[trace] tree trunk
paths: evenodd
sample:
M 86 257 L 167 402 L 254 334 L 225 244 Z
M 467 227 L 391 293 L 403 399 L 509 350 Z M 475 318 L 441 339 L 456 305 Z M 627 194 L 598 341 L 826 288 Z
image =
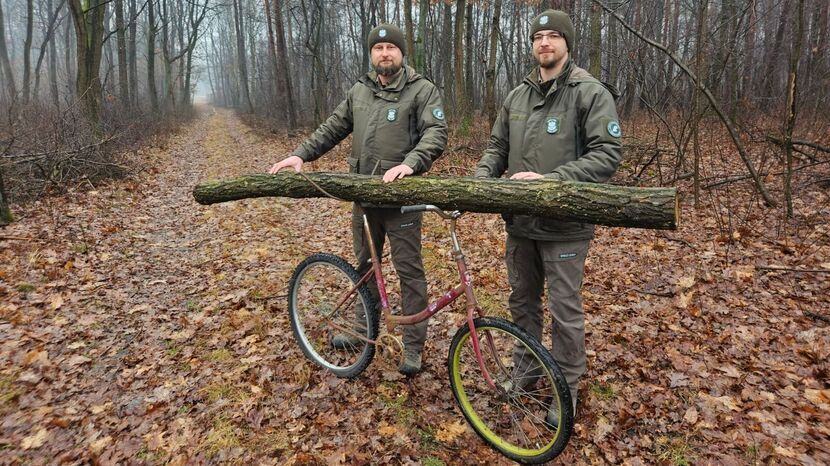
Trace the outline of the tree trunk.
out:
M 452 17 L 451 10 L 452 8 L 450 3 L 443 3 L 443 18 L 442 39 L 439 45 L 441 47 L 440 58 L 442 65 L 442 76 L 444 104 L 448 108 L 451 103 L 455 113 L 458 105 L 453 90 L 453 71 L 451 50 L 453 42 L 452 37 Z
M 244 22 L 243 21 L 241 0 L 232 0 L 233 8 L 235 32 L 237 51 L 237 62 L 240 75 L 239 80 L 242 92 L 242 96 L 245 100 L 246 109 L 248 113 L 254 113 L 253 106 L 250 96 L 246 55 Z
M 415 59 L 414 61 L 416 70 L 420 73 L 426 73 L 425 46 L 426 25 L 429 8 L 429 0 L 420 0 L 419 5 L 418 32 L 418 37 L 416 45 Z
M 6 43 L 5 22 L 2 3 L 2 0 L 0 0 L 0 66 L 1 64 L 9 100 L 15 100 L 17 91 L 16 89 L 13 70 L 11 66 Z
M 455 103 L 455 110 L 457 118 L 466 118 L 468 111 L 468 100 L 466 95 L 464 65 L 464 33 L 465 25 L 464 16 L 466 8 L 466 0 L 457 0 L 456 3 L 454 49 Z
M 602 79 L 601 74 L 601 23 L 602 9 L 596 5 L 591 5 L 591 48 L 589 52 L 589 73 L 597 79 Z
M 24 43 L 23 56 L 24 65 L 23 76 L 23 95 L 22 100 L 25 105 L 29 102 L 31 87 L 31 52 L 33 37 L 33 25 L 34 15 L 33 0 L 26 0 L 26 9 L 27 13 L 26 20 L 26 34 Z
M 467 2 L 465 17 L 466 22 L 465 31 L 465 43 L 467 50 L 464 65 L 465 70 L 464 75 L 465 94 L 467 102 L 466 108 L 470 114 L 474 110 L 476 99 L 474 85 L 473 62 L 475 54 L 472 51 L 474 46 L 473 31 L 474 33 L 473 14 L 473 6 L 471 2 Z
M 404 16 L 406 40 L 406 48 L 405 54 L 409 57 L 415 57 L 414 32 L 412 14 L 412 0 L 404 0 Z
M 495 90 L 495 86 L 497 73 L 498 47 L 498 39 L 500 32 L 499 23 L 500 25 L 502 0 L 496 0 L 495 3 L 491 26 L 489 52 L 489 56 L 487 65 L 486 78 L 485 106 L 489 122 L 489 127 L 492 127 L 495 122 L 497 116 Z
M 70 6 L 76 33 L 77 66 L 76 75 L 76 96 L 81 102 L 82 111 L 89 122 L 96 128 L 100 128 L 100 113 L 102 93 L 101 81 L 99 77 L 104 35 L 104 19 L 108 0 L 91 0 L 82 2 L 82 0 L 70 0 Z
M 157 113 L 159 109 L 157 92 L 155 78 L 155 40 L 156 32 L 154 4 L 155 0 L 149 0 L 147 4 L 148 11 L 147 54 L 147 70 L 148 92 L 150 96 L 151 109 L 152 113 Z
M 327 197 L 322 191 L 345 200 L 392 206 L 422 204 L 433 204 L 445 209 L 454 209 L 477 212 L 523 214 L 602 225 L 662 229 L 676 229 L 679 222 L 679 206 L 675 188 L 636 188 L 593 183 L 565 182 L 549 180 L 521 181 L 502 179 L 420 176 L 407 177 L 392 183 L 383 183 L 382 177 L 337 173 L 281 173 L 276 175 L 249 175 L 232 180 L 209 182 L 198 185 L 193 190 L 195 200 L 204 205 L 248 198 L 274 196 L 300 198 Z
M 3 171 L 1 166 L 0 168 L 0 226 L 4 226 L 10 224 L 13 220 L 13 216 L 9 207 L 3 181 Z
M 290 73 L 290 67 L 285 37 L 284 22 L 281 4 L 283 0 L 274 0 L 274 15 L 277 53 L 277 64 L 280 69 L 280 73 L 278 77 L 278 92 L 285 104 L 285 110 L 288 123 L 288 128 L 293 131 L 297 126 L 297 118 L 293 95 Z
M 798 71 L 799 63 L 801 56 L 804 31 L 804 22 L 803 18 L 804 0 L 797 0 L 798 2 L 796 13 L 797 17 L 793 21 L 793 27 L 794 33 L 792 55 L 790 59 L 790 66 L 787 89 L 787 114 L 784 141 L 784 145 L 786 154 L 786 174 L 784 180 L 784 188 L 786 204 L 786 213 L 789 218 L 793 216 L 792 188 L 791 184 L 793 171 L 793 148 L 792 137 L 797 115 L 796 111 Z
M 57 57 L 56 36 L 55 31 L 53 28 L 51 40 L 48 43 L 48 71 L 50 95 L 55 109 L 59 109 L 60 107 L 59 94 L 57 80 Z M 52 12 L 52 0 L 48 0 L 48 8 L 53 16 L 53 20 L 58 17 L 59 7 Z M 56 29 L 57 25 L 56 24 L 52 26 Z M 68 43 L 63 45 L 68 47 Z
M 272 98 L 278 95 L 276 82 L 280 79 L 279 76 L 280 71 L 277 65 L 276 46 L 274 36 L 272 14 L 269 0 L 263 0 L 264 4 L 263 6 L 266 19 L 266 26 L 270 67 L 273 74 L 273 80 L 269 82 L 268 93 Z M 278 105 L 271 104 L 267 110 L 268 114 L 272 115 L 271 110 Z M 280 123 L 284 123 L 284 113 L 279 112 L 279 119 Z
M 695 209 L 700 207 L 700 158 L 699 135 L 699 123 L 706 110 L 703 96 L 696 88 L 692 95 L 692 111 L 691 111 L 694 152 L 693 188 Z M 709 0 L 700 0 L 698 11 L 696 38 L 697 47 L 695 57 L 695 70 L 698 75 L 702 76 L 706 67 L 704 40 L 707 35 L 708 9 L 708 4 Z
M 129 37 L 127 54 L 129 87 L 129 104 L 131 108 L 137 107 L 138 85 L 137 58 L 137 47 L 136 43 L 137 29 L 137 19 L 136 0 L 129 0 L 129 15 L 130 19 L 129 28 Z
M 52 0 L 48 0 L 46 8 L 48 15 L 47 21 L 48 25 L 47 29 L 40 47 L 34 74 L 35 78 L 35 82 L 31 94 L 31 100 L 38 101 L 38 93 L 40 88 L 41 68 L 44 57 L 48 52 L 50 55 L 50 65 L 55 62 L 51 59 L 55 49 L 54 42 L 54 32 L 58 15 L 58 11 L 64 5 L 62 0 L 57 9 L 53 11 Z M 57 103 L 57 93 L 55 89 L 54 102 Z M 52 78 L 52 69 L 50 69 L 50 78 Z
M 118 66 L 119 88 L 119 95 L 122 107 L 129 107 L 129 89 L 127 66 L 126 33 L 124 21 L 123 0 L 115 0 L 115 11 L 116 25 Z

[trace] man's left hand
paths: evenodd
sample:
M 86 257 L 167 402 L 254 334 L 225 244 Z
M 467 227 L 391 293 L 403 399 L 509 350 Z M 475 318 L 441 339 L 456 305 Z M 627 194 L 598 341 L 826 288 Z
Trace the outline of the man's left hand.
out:
M 511 176 L 510 179 L 515 180 L 532 180 L 544 178 L 544 176 L 540 174 L 533 172 L 518 172 Z
M 390 169 L 384 174 L 383 178 L 383 182 L 387 183 L 406 176 L 412 175 L 414 172 L 412 168 L 404 164 L 401 164 Z

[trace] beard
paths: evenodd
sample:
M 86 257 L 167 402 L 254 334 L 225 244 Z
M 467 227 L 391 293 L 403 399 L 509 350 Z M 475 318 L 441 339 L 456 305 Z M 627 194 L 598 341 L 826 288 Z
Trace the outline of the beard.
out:
M 382 76 L 389 77 L 393 76 L 401 70 L 402 66 L 401 64 L 397 64 L 393 62 L 391 65 L 379 65 L 381 64 L 374 65 L 374 69 L 377 74 Z
M 557 67 L 564 59 L 564 57 L 555 55 L 557 54 L 552 54 L 551 56 L 547 56 L 543 59 L 541 56 L 537 57 L 537 61 L 538 61 L 541 68 L 547 69 L 551 69 Z

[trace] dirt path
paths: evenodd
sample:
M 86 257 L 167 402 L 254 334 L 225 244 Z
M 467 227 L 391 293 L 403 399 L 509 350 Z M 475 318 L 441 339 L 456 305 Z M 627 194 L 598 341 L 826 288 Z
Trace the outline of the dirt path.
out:
M 418 464 L 508 464 L 467 429 L 449 391 L 444 359 L 460 314 L 446 311 L 432 321 L 424 371 L 411 382 L 401 378 L 389 363 L 378 359 L 360 378 L 344 382 L 307 363 L 292 339 L 286 313 L 285 286 L 294 266 L 309 253 L 327 251 L 350 258 L 349 205 L 327 200 L 256 199 L 206 207 L 195 204 L 189 192 L 198 181 L 264 171 L 298 142 L 252 132 L 231 111 L 208 108 L 161 147 L 141 153 L 148 170 L 133 179 L 28 205 L 18 221 L 3 232 L 0 253 L 0 464 Z M 588 260 L 585 293 L 590 368 L 581 391 L 578 425 L 561 463 L 745 463 L 768 462 L 818 464 L 830 461 L 830 396 L 827 360 L 830 355 L 830 330 L 808 316 L 827 311 L 829 285 L 813 275 L 760 272 L 755 264 L 786 262 L 781 250 L 798 266 L 815 269 L 828 261 L 827 225 L 819 223 L 800 245 L 752 235 L 731 245 L 710 244 L 717 228 L 711 218 L 686 216 L 684 230 L 671 234 L 629 229 L 601 229 Z M 503 267 L 503 230 L 498 216 L 470 215 L 461 220 L 462 238 L 478 286 L 477 297 L 489 309 L 504 313 L 507 290 Z M 433 293 L 455 279 L 446 255 L 448 241 L 439 222 L 428 218 L 424 235 L 424 254 Z M 311 170 L 344 170 L 345 148 L 339 147 Z
M 2 421 L 0 425 L 0 464 L 119 463 L 131 460 L 153 464 L 203 462 L 251 464 L 382 462 L 400 454 L 416 459 L 451 454 L 434 440 L 439 422 L 423 423 L 431 415 L 417 408 L 440 390 L 444 401 L 433 407 L 445 424 L 462 421 L 452 409 L 440 366 L 413 387 L 384 366 L 349 385 L 306 364 L 293 342 L 285 313 L 284 286 L 294 265 L 307 254 L 325 249 L 349 257 L 348 206 L 329 201 L 253 200 L 209 207 L 197 206 L 189 191 L 201 180 L 262 171 L 288 149 L 251 133 L 230 111 L 206 109 L 196 121 L 168 142 L 166 149 L 148 153 L 150 175 L 40 203 L 3 234 L 31 240 L 2 242 L 3 257 L 12 259 L 2 270 L 4 293 L 0 325 Z M 368 403 L 380 414 L 384 435 L 360 407 Z M 471 445 L 481 445 L 467 432 Z M 331 241 L 334 233 L 346 239 Z

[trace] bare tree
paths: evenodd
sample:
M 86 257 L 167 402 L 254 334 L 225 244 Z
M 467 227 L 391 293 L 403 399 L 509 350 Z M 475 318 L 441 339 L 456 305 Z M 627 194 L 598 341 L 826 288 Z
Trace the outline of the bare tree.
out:
M 734 124 L 722 109 L 720 104 L 705 84 L 684 62 L 680 60 L 674 52 L 667 49 L 666 46 L 648 38 L 632 27 L 620 16 L 599 0 L 592 0 L 615 18 L 628 30 L 641 40 L 669 56 L 672 60 L 695 84 L 705 96 L 726 127 L 740 156 L 748 170 L 755 184 L 756 188 L 768 206 L 774 206 L 775 202 L 768 193 L 754 165 L 738 135 Z
M 490 128 L 494 124 L 497 116 L 496 105 L 495 88 L 497 68 L 497 58 L 498 38 L 500 34 L 499 24 L 501 19 L 501 8 L 502 4 L 501 0 L 495 0 L 494 11 L 491 22 L 491 26 L 489 38 L 490 42 L 489 47 L 489 57 L 487 62 L 486 81 L 485 107 L 488 117 Z
M 2 0 L 0 0 L 0 63 L 6 83 L 7 94 L 10 100 L 14 100 L 16 98 L 17 92 L 15 84 L 14 74 L 10 62 L 6 41 L 5 22 L 3 10 Z
M 237 51 L 237 60 L 240 76 L 239 84 L 241 88 L 245 101 L 247 112 L 254 113 L 253 105 L 250 96 L 248 78 L 248 73 L 246 57 L 245 36 L 245 29 L 243 19 L 241 2 L 244 0 L 233 0 L 233 13 Z
M 69 4 L 75 26 L 76 36 L 77 61 L 76 78 L 76 94 L 82 105 L 83 113 L 94 127 L 100 127 L 101 91 L 101 81 L 99 76 L 104 36 L 104 19 L 106 12 L 107 0 L 90 0 L 82 2 L 81 0 L 70 0 Z
M 23 93 L 22 100 L 24 104 L 29 102 L 31 87 L 31 52 L 33 37 L 33 25 L 34 15 L 33 0 L 26 0 L 26 34 L 23 53 L 24 64 L 23 81 Z
M 794 40 L 792 54 L 790 60 L 790 67 L 787 88 L 787 114 L 784 138 L 784 144 L 786 159 L 786 173 L 784 179 L 784 188 L 786 207 L 786 213 L 789 218 L 793 216 L 792 184 L 793 168 L 793 133 L 798 109 L 796 104 L 799 62 L 801 57 L 804 32 L 804 0 L 797 0 L 796 16 L 793 20 Z
M 295 129 L 297 125 L 296 111 L 292 91 L 290 65 L 285 38 L 285 32 L 282 8 L 281 4 L 283 0 L 274 0 L 275 4 L 275 12 L 274 17 L 275 25 L 277 56 L 277 64 L 282 72 L 278 76 L 278 95 L 286 105 L 285 108 L 289 129 Z

